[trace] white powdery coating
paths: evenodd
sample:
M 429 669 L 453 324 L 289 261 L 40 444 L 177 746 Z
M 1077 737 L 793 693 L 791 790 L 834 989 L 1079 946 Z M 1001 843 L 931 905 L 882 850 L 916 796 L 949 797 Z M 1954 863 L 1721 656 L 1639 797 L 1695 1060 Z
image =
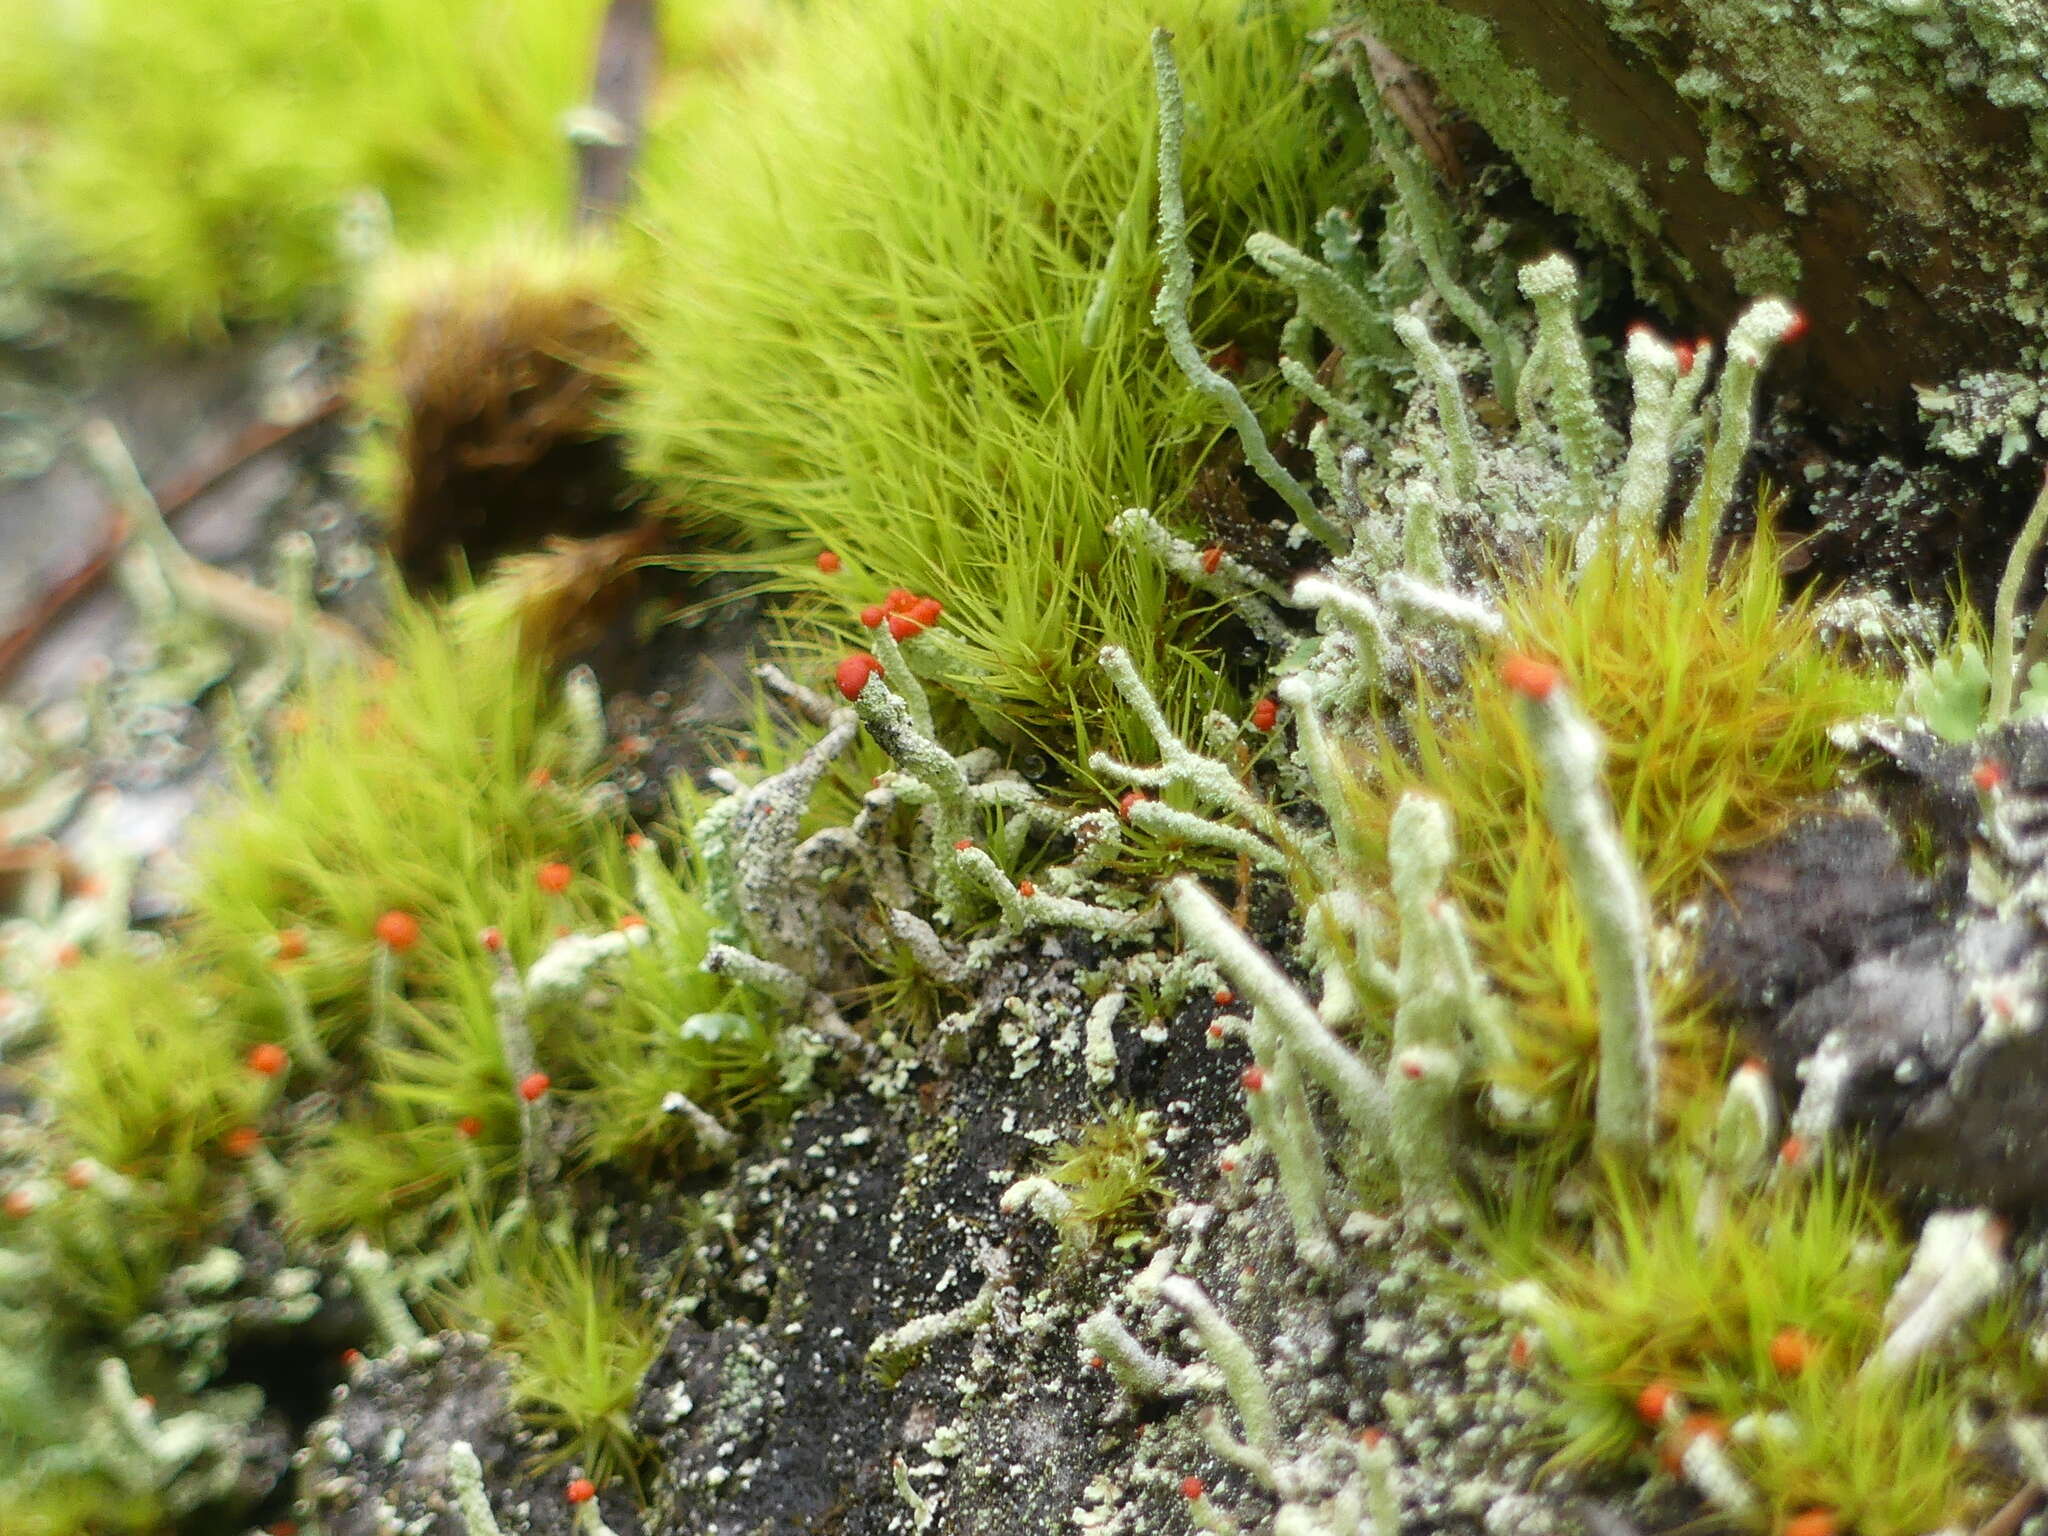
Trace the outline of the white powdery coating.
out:
M 1865 1368 L 1873 1376 L 1893 1375 L 1952 1334 L 1993 1297 L 2006 1281 L 2006 1266 L 2002 1252 L 2004 1224 L 1985 1209 L 1937 1212 L 1926 1221 L 1912 1260 L 1887 1303 L 1885 1315 L 1887 1334 Z
M 457 1504 L 469 1536 L 502 1536 L 490 1510 L 484 1487 L 482 1469 L 469 1441 L 456 1441 L 449 1446 L 447 1456 L 450 1479 L 454 1486 Z
M 1247 1441 L 1254 1450 L 1269 1458 L 1275 1445 L 1276 1425 L 1274 1407 L 1264 1377 L 1246 1341 L 1196 1282 L 1175 1274 L 1159 1284 L 1158 1297 L 1186 1316 L 1195 1328 L 1205 1354 L 1220 1373 L 1245 1430 Z
M 1739 1179 L 1756 1171 L 1771 1149 L 1776 1123 L 1776 1107 L 1767 1072 L 1760 1063 L 1746 1062 L 1733 1074 L 1727 1086 L 1714 1133 L 1711 1161 L 1716 1171 Z
M 556 940 L 528 969 L 525 980 L 528 1001 L 536 1004 L 567 999 L 580 991 L 599 964 L 620 957 L 649 938 L 649 930 L 643 926 L 595 934 L 572 934 Z

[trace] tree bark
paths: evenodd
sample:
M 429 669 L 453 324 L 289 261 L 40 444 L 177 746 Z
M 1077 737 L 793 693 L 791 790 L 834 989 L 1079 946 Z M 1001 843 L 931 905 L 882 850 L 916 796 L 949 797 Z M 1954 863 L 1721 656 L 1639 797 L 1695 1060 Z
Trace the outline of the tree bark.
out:
M 1358 0 L 1357 16 L 1392 48 L 1423 69 L 1521 165 L 1541 198 L 1581 221 L 1592 240 L 1627 254 L 1643 296 L 1718 335 L 1747 297 L 1771 291 L 1796 299 L 1813 323 L 1798 365 L 1811 401 L 1838 424 L 1900 430 L 1912 422 L 1915 384 L 1933 386 L 1976 371 L 2038 369 L 2043 341 L 2041 234 L 2048 229 L 2048 4 L 2033 0 L 1619 0 Z

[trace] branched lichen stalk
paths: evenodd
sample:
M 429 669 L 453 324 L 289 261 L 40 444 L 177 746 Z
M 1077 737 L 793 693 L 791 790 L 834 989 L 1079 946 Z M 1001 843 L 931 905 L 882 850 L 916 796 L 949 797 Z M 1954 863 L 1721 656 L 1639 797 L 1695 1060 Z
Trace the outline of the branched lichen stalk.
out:
M 1372 1153 L 1383 1153 L 1390 1145 L 1388 1099 L 1383 1085 L 1366 1064 L 1328 1028 L 1309 1001 L 1271 960 L 1237 928 L 1227 911 L 1191 876 L 1180 876 L 1167 884 L 1166 900 L 1189 944 L 1215 962 L 1241 996 L 1253 1002 L 1296 1054 L 1304 1069 L 1335 1097 L 1340 1113 Z
M 1095 772 L 1146 788 L 1161 788 L 1175 782 L 1184 783 L 1203 799 L 1240 817 L 1269 837 L 1279 830 L 1276 817 L 1264 800 L 1250 791 L 1224 763 L 1192 751 L 1172 727 L 1126 651 L 1120 647 L 1104 646 L 1098 659 L 1121 695 L 1153 737 L 1162 758 L 1161 768 L 1147 768 L 1124 764 L 1102 752 L 1091 754 L 1090 765 Z
M 1681 433 L 1691 416 L 1711 362 L 1712 350 L 1704 346 L 1685 355 L 1656 337 L 1645 325 L 1631 331 L 1625 354 L 1634 396 L 1629 447 L 1615 509 L 1615 525 L 1622 539 L 1642 539 L 1655 531 L 1668 494 L 1673 456 L 1678 450 Z
M 1984 1209 L 1937 1212 L 1926 1220 L 1909 1267 L 1897 1284 L 1884 1312 L 1885 1336 L 1865 1366 L 1866 1373 L 1880 1378 L 1900 1372 L 1952 1335 L 1999 1291 L 2008 1278 L 2003 1252 L 2005 1223 Z
M 2042 488 L 2012 548 L 1998 588 L 1992 628 L 1991 687 L 1987 723 L 1994 726 L 2005 722 L 2010 716 L 2016 680 L 2014 654 L 2020 592 L 2028 572 L 2048 530 L 2048 477 L 2044 477 Z
M 1547 386 L 1573 490 L 1576 517 L 1581 523 L 1595 512 L 1598 495 L 1597 473 L 1610 435 L 1596 402 L 1577 318 L 1578 275 L 1567 257 L 1557 253 L 1520 269 L 1520 289 L 1537 310 L 1538 344 L 1521 379 L 1519 409 L 1526 418 L 1535 389 Z
M 1543 774 L 1545 811 L 1563 851 L 1566 866 L 1587 929 L 1599 995 L 1600 1045 L 1595 1134 L 1604 1145 L 1640 1155 L 1647 1152 L 1654 1138 L 1658 1068 L 1649 974 L 1649 909 L 1637 866 L 1623 843 L 1603 779 L 1604 743 L 1571 701 L 1555 671 L 1543 663 L 1511 657 L 1508 676 L 1518 695 L 1518 708 Z
M 468 1441 L 457 1441 L 450 1444 L 447 1455 L 450 1480 L 454 1486 L 458 1509 L 463 1519 L 467 1536 L 502 1536 L 489 1506 L 481 1465 Z
M 1683 517 L 1686 541 L 1711 540 L 1720 526 L 1752 439 L 1754 398 L 1758 379 L 1774 348 L 1802 322 L 1797 311 L 1780 299 L 1764 299 L 1750 306 L 1736 321 L 1727 338 L 1726 356 L 1717 392 L 1715 421 L 1698 485 Z
M 1174 1366 L 1144 1348 L 1110 1308 L 1105 1307 L 1085 1320 L 1076 1331 L 1080 1344 L 1100 1358 L 1107 1370 L 1132 1398 L 1142 1400 L 1162 1396 L 1174 1388 L 1179 1374 Z
M 1270 606 L 1290 602 L 1285 591 L 1260 571 L 1221 549 L 1205 551 L 1168 531 L 1146 508 L 1127 508 L 1109 522 L 1111 537 L 1140 542 L 1164 568 L 1196 590 L 1208 591 L 1228 602 L 1267 645 L 1286 648 L 1295 639 Z
M 1209 366 L 1192 334 L 1188 314 L 1195 280 L 1182 187 L 1182 160 L 1185 108 L 1183 91 L 1171 47 L 1171 33 L 1162 27 L 1151 34 L 1159 118 L 1159 242 L 1163 274 L 1153 313 L 1176 363 L 1196 391 L 1219 405 L 1236 432 L 1248 464 L 1314 535 L 1328 543 L 1336 532 L 1318 511 L 1305 489 L 1277 461 L 1253 410 L 1230 380 Z M 1344 548 L 1340 535 L 1332 548 Z
M 1183 1276 L 1171 1276 L 1160 1284 L 1159 1298 L 1186 1316 L 1195 1330 L 1205 1354 L 1220 1373 L 1251 1448 L 1269 1461 L 1277 1447 L 1277 1420 L 1268 1385 L 1247 1341 L 1220 1311 L 1197 1283 Z
M 1270 1038 L 1271 1028 L 1255 1022 L 1254 1031 L 1270 1037 L 1256 1042 L 1255 1053 L 1263 1065 L 1246 1083 L 1249 1119 L 1274 1159 L 1282 1193 L 1295 1234 L 1297 1255 L 1310 1269 L 1325 1273 L 1335 1267 L 1338 1255 L 1329 1233 L 1327 1172 L 1311 1112 L 1288 1051 Z
M 1418 371 L 1432 383 L 1438 406 L 1439 423 L 1448 444 L 1449 491 L 1459 501 L 1469 501 L 1476 493 L 1479 455 L 1459 376 L 1421 318 L 1404 314 L 1394 321 L 1394 330 L 1414 358 Z
M 1347 436 L 1355 439 L 1370 434 L 1371 426 L 1365 415 L 1320 381 L 1312 369 L 1291 354 L 1283 353 L 1278 360 L 1279 373 L 1289 386 L 1324 413 L 1327 419 Z
M 345 1255 L 344 1263 L 358 1298 L 363 1303 L 387 1349 L 409 1348 L 422 1342 L 423 1334 L 401 1297 L 389 1256 L 358 1236 L 351 1243 Z
M 1397 199 L 1407 217 L 1417 252 L 1436 292 L 1450 311 L 1478 339 L 1490 358 L 1495 396 L 1505 410 L 1514 408 L 1522 362 L 1521 347 L 1484 305 L 1459 283 L 1452 264 L 1455 259 L 1448 215 L 1428 183 L 1418 156 L 1370 89 L 1368 71 L 1354 67 L 1353 73 L 1360 103 L 1374 134 L 1379 156 L 1393 177 Z

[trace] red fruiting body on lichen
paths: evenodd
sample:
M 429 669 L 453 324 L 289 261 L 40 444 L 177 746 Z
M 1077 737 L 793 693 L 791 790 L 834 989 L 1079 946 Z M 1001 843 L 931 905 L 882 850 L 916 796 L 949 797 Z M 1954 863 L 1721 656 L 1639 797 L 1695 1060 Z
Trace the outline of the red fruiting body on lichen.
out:
M 1779 1160 L 1786 1165 L 1798 1164 L 1804 1157 L 1806 1148 L 1804 1139 L 1796 1135 L 1786 1137 L 1779 1150 Z
M 1524 1331 L 1516 1334 L 1510 1346 L 1509 1355 L 1510 1362 L 1516 1369 L 1526 1369 L 1532 1357 L 1533 1347 L 1530 1335 Z
M 504 938 L 500 928 L 493 926 L 484 928 L 479 934 L 479 943 L 486 951 L 494 954 L 503 950 Z
M 882 665 L 870 654 L 860 651 L 845 658 L 837 665 L 835 683 L 843 696 L 850 701 L 856 700 L 871 676 L 885 676 Z
M 1726 1439 L 1725 1426 L 1719 1418 L 1709 1413 L 1699 1412 L 1688 1416 L 1678 1430 L 1677 1437 L 1680 1450 L 1696 1439 L 1707 1439 L 1718 1442 Z
M 1206 1494 L 1206 1485 L 1199 1476 L 1190 1475 L 1183 1478 L 1180 1486 L 1183 1497 L 1190 1501 L 1201 1500 Z
M 1027 879 L 1018 882 L 1017 887 L 1018 894 L 1023 897 L 1029 898 L 1036 895 L 1036 888 L 1033 882 Z
M 18 1188 L 8 1192 L 0 1206 L 9 1218 L 17 1220 L 24 1219 L 33 1213 L 36 1203 L 34 1195 L 26 1188 Z
M 1536 701 L 1548 700 L 1561 682 L 1561 674 L 1555 666 L 1519 652 L 1511 652 L 1502 659 L 1500 672 L 1503 682 L 1514 692 Z
M 560 895 L 566 891 L 573 879 L 573 871 L 567 863 L 556 861 L 541 865 L 536 874 L 536 882 L 542 891 L 552 895 Z
M 924 626 L 929 627 L 938 623 L 943 612 L 943 604 L 935 597 L 925 596 L 917 599 L 909 611 L 909 616 Z
M 962 838 L 957 840 L 953 846 L 956 851 L 966 851 L 974 846 L 974 841 L 970 838 Z
M 473 1115 L 465 1115 L 456 1122 L 456 1133 L 464 1139 L 475 1139 L 483 1131 L 483 1123 L 480 1117 Z
M 2006 777 L 2003 767 L 1992 759 L 1983 759 L 1976 764 L 1972 772 L 1972 780 L 1978 790 L 1988 793 L 2002 786 Z
M 593 1482 L 585 1478 L 577 1478 L 570 1481 L 566 1490 L 567 1501 L 573 1505 L 579 1505 L 593 1499 L 596 1491 Z
M 644 834 L 638 832 L 628 833 L 624 841 L 628 851 L 638 851 L 648 846 L 648 840 Z
M 551 1079 L 547 1074 L 536 1071 L 525 1076 L 518 1085 L 519 1096 L 527 1103 L 533 1103 L 547 1093 L 551 1084 Z
M 67 1186 L 75 1190 L 83 1190 L 88 1188 L 94 1183 L 94 1164 L 85 1160 L 71 1162 L 64 1175 Z
M 1673 347 L 1678 373 L 1681 377 L 1689 375 L 1695 363 L 1695 350 L 1690 344 L 1680 342 Z
M 1836 1536 L 1839 1528 L 1834 1512 L 1823 1508 L 1814 1508 L 1802 1512 L 1788 1520 L 1783 1529 L 1783 1536 Z
M 1639 1417 L 1648 1425 L 1655 1426 L 1663 1422 L 1675 1391 L 1668 1382 L 1656 1381 L 1643 1388 L 1636 1398 L 1635 1405 Z
M 1257 1093 L 1263 1091 L 1266 1085 L 1266 1074 L 1260 1066 L 1255 1064 L 1244 1069 L 1241 1075 L 1241 1083 L 1246 1092 Z
M 283 1073 L 289 1065 L 288 1053 L 276 1042 L 262 1042 L 251 1048 L 246 1059 L 249 1069 L 262 1076 L 274 1078 Z
M 82 950 L 76 943 L 66 942 L 57 946 L 52 955 L 52 964 L 58 969 L 69 969 L 75 967 L 82 958 Z
M 1206 1035 L 1212 1040 L 1222 1040 L 1227 1035 L 1222 1023 L 1212 1023 L 1207 1026 Z
M 1811 1361 L 1816 1348 L 1811 1337 L 1797 1327 L 1788 1327 L 1779 1331 L 1772 1339 L 1768 1347 L 1768 1356 L 1773 1367 L 1782 1375 L 1791 1376 L 1800 1374 Z
M 628 913 L 619 918 L 617 926 L 621 932 L 630 932 L 649 927 L 647 920 L 637 913 Z
M 830 550 L 820 551 L 816 558 L 817 569 L 823 574 L 833 574 L 839 572 L 842 563 L 840 557 L 834 552 Z
M 231 1156 L 244 1157 L 252 1155 L 261 1145 L 260 1133 L 253 1127 L 241 1126 L 231 1130 L 223 1137 L 222 1144 L 224 1150 Z
M 926 626 L 912 613 L 890 614 L 887 619 L 888 630 L 893 640 L 901 642 L 914 638 L 923 632 Z
M 879 627 L 887 616 L 887 610 L 881 604 L 870 604 L 860 609 L 859 620 L 864 627 L 871 629 Z
M 420 936 L 420 928 L 416 919 L 404 911 L 392 910 L 384 913 L 377 919 L 374 930 L 377 940 L 393 952 L 404 952 L 416 944 Z
M 1809 320 L 1804 311 L 1795 309 L 1791 318 L 1780 333 L 1781 342 L 1789 345 L 1797 342 L 1805 336 L 1809 328 Z
M 1223 554 L 1221 546 L 1211 545 L 1202 550 L 1200 556 L 1201 567 L 1205 574 L 1214 574 L 1220 566 Z
M 1234 991 L 1227 987 L 1220 987 L 1213 993 L 1213 1000 L 1218 1007 L 1229 1007 L 1236 1001 Z
M 303 929 L 291 927 L 279 931 L 276 937 L 276 959 L 289 961 L 301 958 L 307 953 L 307 937 Z
M 1227 1155 L 1219 1156 L 1217 1166 L 1222 1173 L 1228 1174 L 1234 1172 L 1238 1166 L 1236 1158 Z
M 1129 819 L 1134 805 L 1145 801 L 1150 798 L 1141 790 L 1131 789 L 1120 796 L 1118 803 L 1120 816 L 1125 820 Z
M 1278 706 L 1273 698 L 1262 698 L 1254 704 L 1249 717 L 1251 725 L 1256 729 L 1263 732 L 1270 732 L 1277 722 Z

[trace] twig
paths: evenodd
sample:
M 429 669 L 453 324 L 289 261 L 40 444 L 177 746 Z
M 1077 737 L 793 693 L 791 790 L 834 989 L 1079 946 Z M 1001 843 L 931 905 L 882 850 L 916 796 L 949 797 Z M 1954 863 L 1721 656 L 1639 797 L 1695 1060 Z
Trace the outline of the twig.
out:
M 574 220 L 579 231 L 603 227 L 614 221 L 628 197 L 633 168 L 642 143 L 647 104 L 661 63 L 658 0 L 611 0 L 602 23 L 590 105 L 574 122 L 571 133 L 578 159 L 578 194 Z
M 82 567 L 47 590 L 21 624 L 0 640 L 0 683 L 4 683 L 50 626 L 105 578 L 128 541 L 127 518 L 116 512 L 98 548 Z M 337 392 L 318 402 L 306 415 L 288 424 L 254 423 L 213 463 L 175 479 L 156 499 L 164 516 L 171 517 L 253 460 L 302 431 L 337 414 L 344 400 Z
M 2024 1522 L 2041 1503 L 2045 1491 L 2042 1483 L 2030 1482 L 2013 1495 L 2004 1506 L 1978 1529 L 1974 1536 L 2014 1536 Z
M 179 544 L 154 496 L 142 479 L 117 429 L 104 418 L 95 418 L 81 429 L 80 439 L 89 460 L 107 484 L 127 529 L 152 553 L 178 598 L 237 628 L 273 640 L 284 640 L 296 632 L 302 620 L 294 602 L 232 573 L 198 560 Z M 372 648 L 357 629 L 332 615 L 315 614 L 309 632 L 337 653 L 366 658 Z

